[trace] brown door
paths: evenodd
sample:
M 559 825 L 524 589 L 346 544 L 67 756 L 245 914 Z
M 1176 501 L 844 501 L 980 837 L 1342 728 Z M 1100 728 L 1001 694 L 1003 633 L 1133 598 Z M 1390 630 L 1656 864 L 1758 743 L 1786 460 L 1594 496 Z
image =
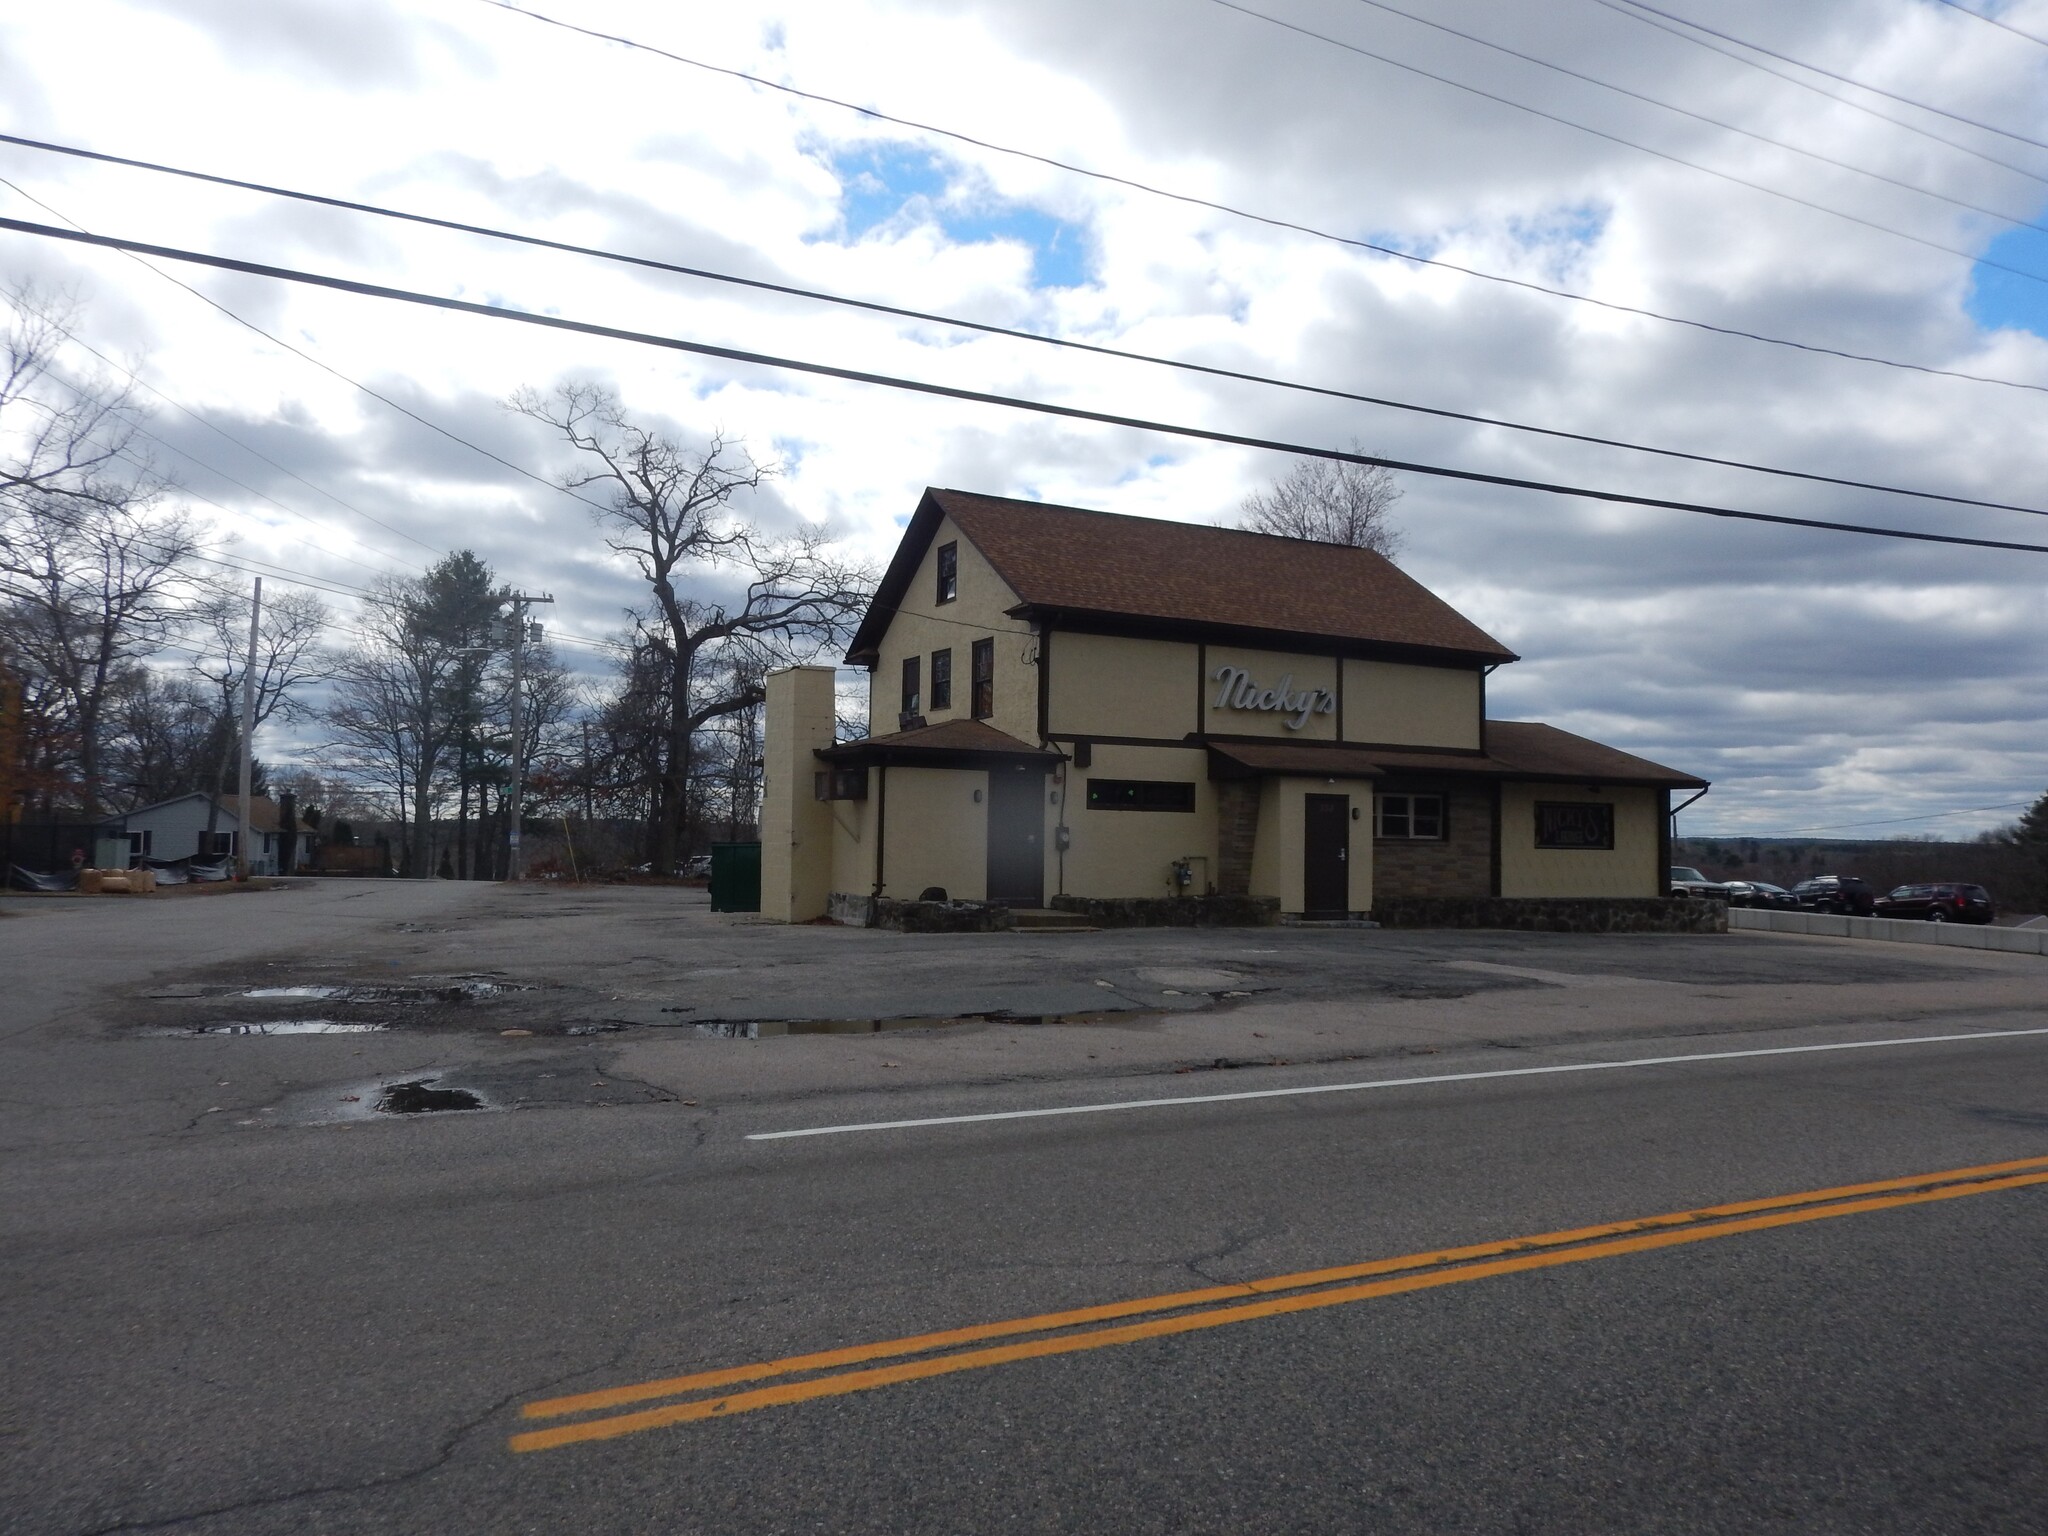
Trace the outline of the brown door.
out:
M 1043 877 L 1044 777 L 1037 769 L 1007 766 L 990 769 L 987 814 L 987 890 L 989 902 L 1009 906 L 1037 908 L 1043 904 Z
M 1304 797 L 1304 916 L 1330 918 L 1349 914 L 1348 846 L 1349 842 L 1349 796 L 1309 794 Z

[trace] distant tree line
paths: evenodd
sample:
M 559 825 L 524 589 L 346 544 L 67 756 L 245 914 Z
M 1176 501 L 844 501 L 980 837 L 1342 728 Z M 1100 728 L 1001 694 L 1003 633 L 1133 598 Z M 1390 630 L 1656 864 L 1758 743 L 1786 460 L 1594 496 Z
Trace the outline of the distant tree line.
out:
M 0 360 L 0 818 L 83 824 L 196 790 L 217 799 L 237 789 L 244 673 L 254 671 L 254 726 L 294 725 L 304 762 L 254 766 L 253 789 L 287 791 L 328 836 L 385 840 L 403 874 L 491 879 L 505 874 L 509 827 L 559 828 L 566 852 L 580 839 L 585 864 L 673 869 L 713 838 L 749 837 L 758 821 L 766 670 L 837 652 L 872 594 L 873 573 L 836 555 L 823 529 L 769 536 L 738 505 L 777 472 L 723 433 L 690 443 L 634 419 L 612 392 L 585 383 L 515 394 L 506 404 L 572 447 L 581 462 L 560 483 L 592 505 L 599 538 L 645 582 L 646 601 L 625 611 L 607 679 L 578 681 L 547 640 L 514 633 L 510 588 L 471 550 L 452 551 L 420 575 L 379 577 L 345 620 L 287 582 L 265 591 L 253 659 L 249 647 L 250 591 L 213 553 L 212 536 L 146 451 L 146 413 L 131 380 L 66 370 L 61 357 L 77 312 L 70 300 L 20 284 L 7 292 Z M 515 755 L 526 766 L 523 804 L 511 804 Z M 513 672 L 519 672 L 519 743 L 513 743 Z

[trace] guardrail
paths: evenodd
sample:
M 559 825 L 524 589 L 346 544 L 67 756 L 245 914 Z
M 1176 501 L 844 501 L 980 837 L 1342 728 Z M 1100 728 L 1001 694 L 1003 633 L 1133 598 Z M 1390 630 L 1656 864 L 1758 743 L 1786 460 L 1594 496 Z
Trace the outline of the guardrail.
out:
M 1892 942 L 1930 944 L 2013 953 L 2048 955 L 2048 928 L 2010 928 L 1934 922 L 1732 907 L 1727 914 L 1730 931 L 1748 930 L 1869 939 Z

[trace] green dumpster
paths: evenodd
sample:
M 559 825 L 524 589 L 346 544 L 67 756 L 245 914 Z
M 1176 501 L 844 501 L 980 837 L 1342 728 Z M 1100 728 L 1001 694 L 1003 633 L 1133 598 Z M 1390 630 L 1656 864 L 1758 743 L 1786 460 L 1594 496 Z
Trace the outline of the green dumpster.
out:
M 712 843 L 709 887 L 711 910 L 723 912 L 759 912 L 761 905 L 761 843 L 756 842 Z

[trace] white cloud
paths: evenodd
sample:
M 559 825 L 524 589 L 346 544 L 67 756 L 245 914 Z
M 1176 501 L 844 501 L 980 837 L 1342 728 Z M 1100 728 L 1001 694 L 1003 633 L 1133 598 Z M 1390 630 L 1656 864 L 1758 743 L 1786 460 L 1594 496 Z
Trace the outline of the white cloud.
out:
M 690 264 L 1349 389 L 1700 452 L 2006 501 L 2045 502 L 2038 394 L 1772 348 L 1457 276 L 894 127 L 457 0 L 426 10 L 213 0 L 203 6 L 95 0 L 0 21 L 0 111 L 9 130 Z M 812 0 L 718 9 L 608 0 L 567 11 L 580 23 L 1053 158 L 1602 299 L 1948 368 L 2048 385 L 2048 339 L 1970 321 L 1968 262 L 1515 112 L 1196 0 L 1099 4 Z M 2044 560 L 1610 508 L 1411 477 L 1400 511 L 1413 570 L 1529 659 L 1494 676 L 1495 713 L 1550 720 L 1716 778 L 1711 825 L 1731 830 L 1891 817 L 2028 798 L 2047 782 Z M 1779 512 L 2048 542 L 2048 522 L 1665 461 L 1068 354 L 6 149 L 0 173 L 91 228 L 708 342 L 1284 439 L 1368 443 L 1393 456 Z M 1268 456 L 965 405 L 185 269 L 178 278 L 430 420 L 536 473 L 561 467 L 558 449 L 495 405 L 516 386 L 595 376 L 688 431 L 722 427 L 787 460 L 770 512 L 826 520 L 879 559 L 926 482 L 1213 522 L 1284 465 Z M 392 411 L 121 257 L 1 235 L 8 268 L 76 278 L 90 300 L 85 333 L 185 405 L 353 507 L 439 548 L 470 546 L 519 584 L 555 588 L 569 633 L 604 634 L 640 593 L 576 504 Z M 1510 9 L 1463 0 L 1427 14 L 1606 79 L 2020 217 L 2038 217 L 2048 189 L 1580 1 Z M 1273 13 L 1727 172 L 1955 247 L 1980 252 L 1998 225 L 1948 206 L 1621 99 L 1344 0 L 1267 0 Z M 1877 0 L 1784 7 L 1742 0 L 1714 12 L 1723 29 L 2047 139 L 2048 54 L 1962 16 Z M 246 552 L 349 585 L 427 554 L 166 408 L 154 425 Z M 935 157 L 949 193 L 851 236 L 838 166 L 893 148 Z M 1087 285 L 1038 291 L 1028 246 L 970 225 L 1008 200 L 1085 238 Z M 1939 129 L 2048 176 L 2048 156 L 1945 122 Z M 219 479 L 216 468 L 303 512 L 315 527 Z M 2014 23 L 2048 28 L 2048 0 L 2020 0 Z M 7 213 L 47 217 L 1 188 Z

